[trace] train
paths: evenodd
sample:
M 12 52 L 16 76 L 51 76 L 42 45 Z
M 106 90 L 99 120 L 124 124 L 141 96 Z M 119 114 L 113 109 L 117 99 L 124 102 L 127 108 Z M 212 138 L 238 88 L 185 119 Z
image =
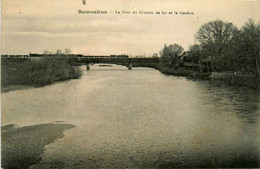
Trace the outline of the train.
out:
M 33 53 L 29 53 L 29 55 L 1 55 L 2 58 L 34 58 L 49 57 L 53 57 L 57 56 L 62 57 L 67 57 L 83 59 L 86 58 L 109 58 L 107 59 L 112 58 L 129 58 L 129 56 L 125 54 L 119 55 L 91 55 L 75 54 L 41 54 Z

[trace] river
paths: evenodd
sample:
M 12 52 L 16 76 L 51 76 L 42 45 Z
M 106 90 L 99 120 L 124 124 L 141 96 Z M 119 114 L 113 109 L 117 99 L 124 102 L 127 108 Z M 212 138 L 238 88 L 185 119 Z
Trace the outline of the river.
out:
M 14 124 L 18 126 L 24 126 L 47 123 L 58 121 L 64 121 L 63 123 L 76 125 L 76 127 L 65 131 L 63 137 L 46 146 L 42 156 L 42 162 L 35 168 L 56 168 L 142 168 L 177 167 L 198 167 L 259 166 L 260 145 L 259 96 L 259 91 L 242 88 L 235 88 L 219 84 L 212 84 L 208 81 L 193 80 L 183 77 L 167 76 L 154 69 L 146 68 L 134 68 L 130 70 L 123 66 L 103 67 L 94 64 L 89 71 L 85 71 L 85 66 L 81 67 L 83 74 L 81 78 L 57 83 L 44 87 L 13 91 L 6 93 L 2 93 L 2 126 L 9 124 Z

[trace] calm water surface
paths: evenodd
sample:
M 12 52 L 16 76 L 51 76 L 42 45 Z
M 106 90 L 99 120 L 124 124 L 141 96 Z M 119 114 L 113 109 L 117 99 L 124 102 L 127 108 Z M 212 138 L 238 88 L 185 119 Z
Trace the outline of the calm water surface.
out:
M 46 123 L 57 121 L 76 125 L 75 128 L 65 131 L 65 136 L 48 145 L 42 155 L 43 161 L 38 165 L 31 168 L 41 168 L 124 168 L 189 167 L 247 166 L 258 166 L 260 147 L 259 92 L 255 90 L 243 89 L 237 89 L 221 85 L 213 85 L 206 81 L 190 80 L 183 77 L 165 76 L 155 69 L 141 68 L 135 68 L 130 71 L 121 66 L 101 67 L 94 65 L 89 72 L 85 71 L 85 66 L 82 67 L 83 75 L 81 79 L 72 80 L 38 88 L 8 92 L 2 94 L 2 125 L 13 124 L 23 126 Z

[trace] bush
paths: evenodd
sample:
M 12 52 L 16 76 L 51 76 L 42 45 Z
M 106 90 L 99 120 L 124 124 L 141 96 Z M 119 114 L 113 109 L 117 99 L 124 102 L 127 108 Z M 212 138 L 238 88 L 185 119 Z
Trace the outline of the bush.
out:
M 18 62 L 11 59 L 5 60 L 2 61 L 2 76 L 1 83 L 2 81 L 2 86 L 22 84 L 27 85 L 42 86 L 54 83 L 54 82 L 64 80 L 78 78 L 81 76 L 81 72 L 78 67 L 73 66 L 68 59 L 64 58 L 54 57 L 49 57 L 47 58 L 43 58 L 37 61 L 27 60 L 23 62 Z

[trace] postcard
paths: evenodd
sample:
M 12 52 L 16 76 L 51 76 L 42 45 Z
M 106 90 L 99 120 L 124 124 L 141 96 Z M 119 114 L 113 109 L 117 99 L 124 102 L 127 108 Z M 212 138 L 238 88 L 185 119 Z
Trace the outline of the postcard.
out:
M 1 5 L 1 168 L 6 169 L 52 169 L 56 168 L 69 169 L 104 168 L 258 168 L 260 157 L 260 98 L 259 93 L 260 83 L 260 1 L 254 0 L 118 0 L 2 0 Z

